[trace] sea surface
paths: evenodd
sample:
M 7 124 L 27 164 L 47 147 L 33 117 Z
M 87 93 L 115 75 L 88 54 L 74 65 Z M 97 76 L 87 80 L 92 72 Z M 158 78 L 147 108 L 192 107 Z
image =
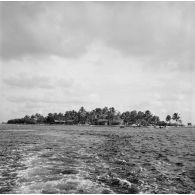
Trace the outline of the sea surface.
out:
M 165 129 L 104 127 L 77 126 L 53 125 L 0 125 L 0 193 L 18 193 L 22 194 L 29 193 L 70 193 L 105 193 L 189 193 L 195 193 L 195 128 L 175 128 Z

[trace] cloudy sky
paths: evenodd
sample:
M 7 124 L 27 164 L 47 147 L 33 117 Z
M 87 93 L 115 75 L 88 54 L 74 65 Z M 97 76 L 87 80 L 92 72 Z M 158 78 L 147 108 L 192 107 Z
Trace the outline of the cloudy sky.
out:
M 164 119 L 165 115 L 179 112 L 184 122 L 191 121 L 195 123 L 195 90 L 193 86 L 195 82 L 195 2 L 0 2 L 0 121 L 5 121 L 11 118 L 21 117 L 27 114 L 40 113 L 45 115 L 49 112 L 63 112 L 70 109 L 77 109 L 83 105 L 88 110 L 96 107 L 113 106 L 119 111 L 134 110 L 150 110 Z

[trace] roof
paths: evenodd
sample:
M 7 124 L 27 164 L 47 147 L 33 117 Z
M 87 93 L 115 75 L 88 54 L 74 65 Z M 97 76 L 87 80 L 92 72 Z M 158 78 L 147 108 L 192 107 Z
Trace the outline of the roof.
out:
M 113 122 L 123 122 L 123 119 L 114 119 Z
M 60 120 L 54 120 L 54 122 L 64 122 L 66 121 Z
M 74 120 L 67 120 L 64 122 L 74 122 Z
M 108 122 L 108 120 L 106 119 L 98 119 L 98 122 Z

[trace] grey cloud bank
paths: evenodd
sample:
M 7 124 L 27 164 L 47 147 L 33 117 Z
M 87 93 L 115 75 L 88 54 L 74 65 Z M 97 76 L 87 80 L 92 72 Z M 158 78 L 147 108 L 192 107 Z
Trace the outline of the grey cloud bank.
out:
M 46 76 L 35 75 L 29 74 L 31 75 L 24 73 L 20 73 L 20 74 L 6 78 L 3 79 L 3 81 L 7 86 L 14 87 L 30 89 L 34 88 L 51 89 L 58 87 L 67 88 L 68 88 L 72 87 L 73 81 L 66 79 L 58 79 L 52 80 L 50 77 Z
M 47 89 L 55 87 L 51 85 L 49 78 L 45 77 L 36 76 L 32 77 L 34 76 L 27 77 L 27 75 L 23 74 L 21 74 L 16 77 L 12 77 L 6 78 L 3 80 L 5 84 L 6 84 L 12 87 L 17 87 L 30 89 L 35 88 L 45 88 Z
M 9 2 L 1 4 L 2 16 L 2 34 L 1 47 L 2 49 L 1 56 L 6 59 L 16 58 L 31 55 L 56 55 L 68 57 L 75 57 L 84 54 L 89 45 L 95 41 L 99 41 L 122 52 L 127 55 L 134 55 L 156 58 L 163 60 L 179 58 L 182 62 L 186 60 L 190 60 L 193 56 L 195 45 L 195 41 L 194 37 L 195 31 L 194 23 L 195 13 L 194 15 L 195 6 L 195 2 L 108 2 L 104 3 L 98 2 L 36 2 L 32 3 Z M 190 66 L 182 63 L 181 66 Z M 12 17 L 9 16 L 12 12 Z

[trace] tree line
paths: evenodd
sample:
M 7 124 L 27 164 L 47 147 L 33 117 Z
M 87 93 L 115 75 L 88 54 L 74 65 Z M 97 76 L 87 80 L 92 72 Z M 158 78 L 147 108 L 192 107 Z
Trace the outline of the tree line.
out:
M 56 123 L 71 124 L 80 124 L 103 125 L 117 125 L 121 124 L 125 125 L 148 126 L 153 125 L 153 126 L 157 125 L 162 126 L 171 126 L 182 125 L 182 122 L 178 113 L 174 113 L 171 117 L 171 115 L 167 115 L 164 121 L 159 119 L 161 118 L 160 117 L 151 113 L 151 111 L 147 110 L 145 112 L 133 110 L 133 111 L 120 112 L 118 111 L 113 107 L 95 108 L 96 109 L 90 111 L 86 111 L 84 107 L 82 107 L 77 111 L 73 110 L 71 111 L 67 111 L 64 113 L 50 113 L 46 116 L 37 113 L 31 116 L 27 115 L 25 117 L 16 119 L 12 119 L 7 121 L 8 124 L 52 124 Z

